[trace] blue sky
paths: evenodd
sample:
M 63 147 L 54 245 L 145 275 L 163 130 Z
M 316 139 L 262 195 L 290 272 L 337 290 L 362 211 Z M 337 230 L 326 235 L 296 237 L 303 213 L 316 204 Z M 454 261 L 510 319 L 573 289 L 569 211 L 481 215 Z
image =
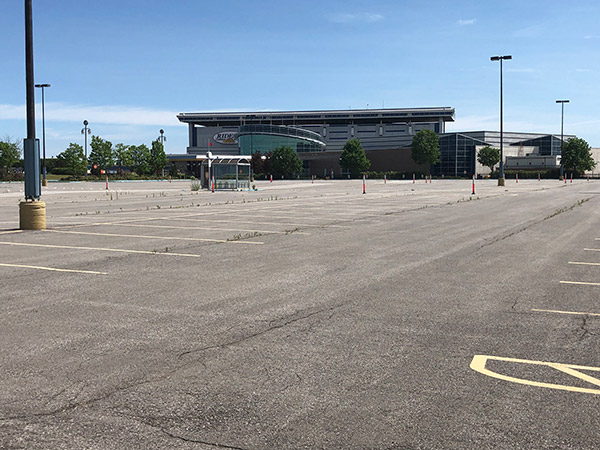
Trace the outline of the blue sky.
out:
M 565 107 L 565 133 L 576 134 L 600 148 L 599 81 L 600 67 L 600 3 L 596 1 L 492 1 L 484 0 L 376 1 L 297 1 L 173 0 L 169 2 L 146 0 L 97 1 L 33 0 L 35 82 L 53 84 L 46 91 L 47 156 L 56 156 L 72 142 L 83 143 L 82 120 L 88 119 L 92 132 L 115 143 L 148 144 L 165 129 L 167 153 L 184 153 L 188 142 L 187 127 L 176 120 L 177 112 L 332 109 L 394 107 L 450 106 L 456 108 L 456 121 L 447 130 L 499 130 L 499 64 L 488 59 L 493 55 L 513 54 L 513 60 L 504 62 L 504 130 L 560 133 L 560 107 L 554 100 L 566 98 L 572 102 Z M 2 7 L 0 90 L 0 135 L 21 139 L 26 135 L 25 108 L 24 1 L 4 0 Z M 41 92 L 37 89 L 37 134 L 41 137 Z

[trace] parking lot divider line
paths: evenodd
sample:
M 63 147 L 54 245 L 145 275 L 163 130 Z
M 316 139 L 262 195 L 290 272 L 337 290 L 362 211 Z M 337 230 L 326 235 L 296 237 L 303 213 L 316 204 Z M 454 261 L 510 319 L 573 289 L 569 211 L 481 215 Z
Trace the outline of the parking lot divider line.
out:
M 188 226 L 188 227 L 179 226 L 163 225 L 140 224 L 132 223 L 121 223 L 119 222 L 115 223 L 107 222 L 102 225 L 130 227 L 157 228 L 170 229 L 198 230 L 227 231 L 256 232 L 263 234 L 289 234 L 289 232 L 283 231 L 276 231 L 258 230 L 252 229 L 230 228 L 201 227 Z M 294 234 L 301 234 L 308 235 L 311 233 L 296 231 L 295 230 Z
M 54 248 L 85 250 L 101 251 L 125 253 L 140 254 L 173 256 L 190 257 L 200 258 L 204 256 L 202 255 L 167 252 L 150 251 L 106 248 L 95 247 L 73 246 L 46 244 L 21 243 L 11 242 L 4 242 L 0 241 L 0 245 L 25 246 L 33 247 Z
M 584 262 L 568 262 L 568 264 L 579 265 L 587 265 L 596 266 L 600 266 L 600 263 Z
M 584 248 L 584 251 L 593 251 L 600 252 L 600 249 L 594 248 Z
M 567 281 L 560 281 L 561 284 L 568 284 L 579 285 L 583 285 L 600 286 L 600 283 L 590 282 L 585 282 Z
M 122 234 L 104 233 L 82 232 L 77 231 L 55 230 L 45 230 L 48 232 L 84 235 L 102 236 L 113 237 L 126 237 L 144 239 L 173 240 L 195 241 L 202 242 L 225 243 L 241 243 L 251 245 L 259 245 L 264 244 L 263 242 L 239 240 L 231 240 L 231 241 L 219 239 L 198 238 L 176 237 L 149 236 L 147 235 L 132 235 Z
M 0 232 L 0 234 L 11 234 L 20 233 L 24 231 L 22 230 L 8 230 L 10 231 L 6 231 Z
M 108 275 L 108 272 L 103 272 L 82 270 L 70 269 L 64 269 L 48 267 L 41 266 L 27 265 L 18 264 L 0 263 L 0 266 L 10 267 L 14 267 L 32 269 L 52 271 L 63 272 L 80 273 L 85 274 L 89 274 Z
M 600 316 L 600 313 L 596 313 L 576 312 L 567 311 L 555 310 L 537 309 L 533 308 L 535 309 L 531 309 L 531 311 L 552 313 L 570 315 L 583 315 L 596 316 Z

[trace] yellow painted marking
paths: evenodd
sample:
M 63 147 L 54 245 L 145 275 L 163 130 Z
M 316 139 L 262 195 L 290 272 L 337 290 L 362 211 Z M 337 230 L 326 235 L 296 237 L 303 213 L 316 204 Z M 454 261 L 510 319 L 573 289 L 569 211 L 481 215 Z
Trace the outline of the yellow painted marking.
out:
M 53 271 L 64 272 L 80 273 L 89 274 L 95 274 L 106 275 L 109 274 L 105 272 L 91 271 L 82 270 L 68 269 L 63 269 L 47 267 L 40 266 L 26 265 L 16 264 L 0 263 L 0 266 L 11 267 L 15 267 L 33 269 Z
M 192 257 L 201 258 L 202 255 L 165 252 L 121 249 L 75 246 L 44 244 L 21 243 L 11 242 L 4 242 L 0 241 L 0 245 L 27 246 L 34 247 L 55 248 L 70 249 L 87 250 L 102 251 L 126 253 L 160 255 L 175 256 Z
M 513 377 L 497 373 L 490 370 L 485 367 L 488 360 L 494 360 L 525 364 L 545 366 L 555 369 L 572 376 L 594 385 L 600 386 L 600 379 L 591 376 L 578 370 L 600 372 L 600 367 L 583 366 L 548 362 L 529 360 L 483 355 L 475 355 L 470 365 L 471 369 L 488 376 L 506 381 L 527 385 L 568 391 L 573 392 L 587 393 L 599 395 L 600 389 L 584 388 L 580 387 L 540 382 Z
M 103 236 L 120 237 L 126 237 L 148 239 L 171 240 L 198 241 L 204 242 L 227 243 L 232 243 L 256 245 L 260 245 L 264 242 L 241 240 L 231 240 L 231 241 L 219 239 L 196 238 L 178 237 L 146 236 L 148 235 L 132 235 L 122 234 L 102 233 L 86 232 L 57 230 L 45 230 L 49 232 L 71 234 Z
M 561 284 L 568 284 L 581 285 L 585 285 L 600 286 L 600 283 L 589 282 L 585 282 L 567 281 L 560 281 Z
M 11 231 L 6 231 L 0 232 L 0 234 L 7 234 L 20 233 L 24 231 L 22 230 L 9 230 Z
M 101 224 L 104 225 L 131 227 L 158 228 L 171 229 L 198 230 L 226 231 L 232 231 L 253 232 L 265 234 L 286 234 L 286 231 L 274 231 L 258 230 L 250 229 L 228 228 L 202 227 L 198 227 L 190 226 L 186 227 L 182 226 L 160 225 L 141 224 L 131 223 L 109 222 Z M 311 234 L 306 232 L 295 231 L 294 234 Z
M 559 314 L 578 315 L 579 315 L 600 316 L 600 314 L 598 313 L 575 312 L 568 311 L 554 310 L 536 309 L 532 309 L 532 311 L 541 312 L 555 313 Z
M 579 265 L 587 265 L 596 266 L 600 266 L 600 263 L 584 262 L 568 262 L 568 264 Z

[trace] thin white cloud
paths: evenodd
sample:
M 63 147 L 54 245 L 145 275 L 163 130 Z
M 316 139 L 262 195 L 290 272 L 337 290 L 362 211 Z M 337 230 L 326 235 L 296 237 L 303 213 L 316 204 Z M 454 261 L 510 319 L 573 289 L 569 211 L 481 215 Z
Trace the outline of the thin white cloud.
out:
M 588 40 L 591 39 L 600 39 L 600 35 L 586 35 L 585 37 L 584 35 L 584 39 Z
M 137 125 L 146 125 L 169 126 L 180 124 L 176 116 L 179 112 L 138 107 L 114 105 L 107 106 L 72 105 L 56 102 L 46 102 L 45 107 L 45 115 L 47 119 L 59 122 L 81 122 L 85 119 L 91 123 Z M 24 119 L 26 115 L 25 105 L 0 104 L 0 119 Z M 35 110 L 41 110 L 39 103 Z
M 477 19 L 473 18 L 474 19 L 460 19 L 457 21 L 458 25 L 463 26 L 472 25 L 476 23 Z
M 381 21 L 385 18 L 383 15 L 376 13 L 368 13 L 339 13 L 330 15 L 328 19 L 330 22 L 342 24 L 353 23 L 372 23 Z
M 509 68 L 508 67 L 507 72 L 518 73 L 534 73 L 535 71 L 535 69 L 531 68 Z
M 538 24 L 520 29 L 513 32 L 512 36 L 518 38 L 533 38 L 541 36 L 544 30 L 544 26 L 541 24 Z

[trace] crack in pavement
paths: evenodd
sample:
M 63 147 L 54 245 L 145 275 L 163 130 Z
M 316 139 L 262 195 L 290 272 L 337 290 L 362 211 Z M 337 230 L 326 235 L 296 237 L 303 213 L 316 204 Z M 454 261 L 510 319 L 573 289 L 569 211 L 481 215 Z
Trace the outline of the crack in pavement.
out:
M 216 448 L 220 448 L 236 450 L 248 450 L 248 449 L 240 447 L 217 443 L 188 438 L 174 434 L 162 428 L 159 428 L 161 432 L 172 438 L 182 440 L 186 442 L 195 443 L 211 446 Z
M 286 321 L 277 325 L 270 326 L 265 329 L 237 339 L 235 339 L 222 343 L 191 350 L 180 353 L 177 357 L 180 359 L 185 356 L 192 354 L 206 351 L 219 348 L 224 348 L 244 342 L 263 335 L 275 330 L 280 329 L 297 322 L 325 312 L 332 312 L 345 304 L 340 304 L 334 306 L 309 313 L 298 317 L 304 311 L 300 311 L 294 314 L 292 319 Z M 276 319 L 280 321 L 284 319 Z
M 118 393 L 122 392 L 148 384 L 158 382 L 166 379 L 181 370 L 187 367 L 191 364 L 196 364 L 200 361 L 194 361 L 188 364 L 182 364 L 162 374 L 151 379 L 146 379 L 134 381 L 93 398 L 79 402 L 71 402 L 78 398 L 85 388 L 85 385 L 81 386 L 79 391 L 76 395 L 70 402 L 63 406 L 49 411 L 15 415 L 11 416 L 0 417 L 0 422 L 12 420 L 24 420 L 35 417 L 46 417 L 66 413 L 71 411 L 79 407 L 91 405 L 100 401 L 105 400 Z M 277 325 L 271 326 L 265 329 L 241 338 L 232 340 L 225 343 L 201 348 L 184 352 L 178 355 L 178 360 L 187 355 L 217 348 L 223 348 L 243 342 L 265 334 L 302 320 L 306 319 L 325 312 L 332 312 L 345 304 L 340 304 L 332 307 L 322 309 L 300 316 L 303 311 L 296 312 L 293 318 Z M 62 391 L 52 397 L 43 405 L 46 406 L 53 399 L 59 397 Z M 201 362 L 205 368 L 207 365 Z
M 591 199 L 591 196 L 577 201 L 568 207 L 562 208 L 557 209 L 554 213 L 541 219 L 534 220 L 525 225 L 518 229 L 507 234 L 498 236 L 490 241 L 483 244 L 477 248 L 477 252 L 478 251 L 488 246 L 495 244 L 518 234 L 536 225 L 552 218 L 564 212 L 573 210 L 575 207 L 580 206 L 585 203 Z
M 587 329 L 587 321 L 589 317 L 588 315 L 584 315 L 582 318 L 582 323 L 578 330 L 582 332 L 580 336 L 579 337 L 579 341 L 581 341 L 588 335 L 592 336 L 596 336 L 597 334 L 592 332 Z

